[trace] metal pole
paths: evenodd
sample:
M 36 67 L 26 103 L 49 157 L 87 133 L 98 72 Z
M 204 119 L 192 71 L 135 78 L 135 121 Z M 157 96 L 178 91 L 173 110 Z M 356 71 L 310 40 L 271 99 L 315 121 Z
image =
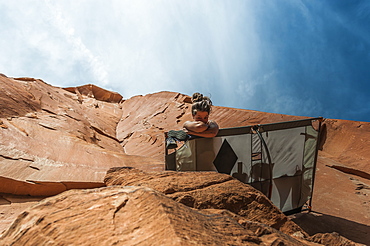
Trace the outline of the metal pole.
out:
M 316 144 L 316 151 L 314 161 L 313 173 L 312 180 L 312 189 L 310 198 L 308 206 L 308 212 L 311 212 L 312 210 L 312 201 L 314 190 L 314 185 L 316 170 L 318 155 L 319 146 L 320 142 L 321 128 L 322 121 L 325 119 L 321 118 L 319 120 L 318 136 Z

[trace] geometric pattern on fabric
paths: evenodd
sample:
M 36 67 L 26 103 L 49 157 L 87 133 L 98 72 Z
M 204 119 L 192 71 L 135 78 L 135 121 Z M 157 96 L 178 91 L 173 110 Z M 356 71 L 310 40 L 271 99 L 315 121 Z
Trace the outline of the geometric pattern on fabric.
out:
M 213 163 L 215 166 L 218 172 L 221 173 L 230 174 L 238 158 L 234 151 L 226 139 L 225 138 L 220 149 Z
M 194 149 L 186 159 L 192 157 L 191 162 L 194 162 L 194 167 L 185 170 L 213 171 L 217 170 L 218 172 L 228 174 L 236 178 L 245 183 L 250 184 L 261 191 L 265 194 L 271 194 L 271 201 L 284 212 L 289 212 L 295 209 L 300 209 L 308 200 L 311 204 L 313 182 L 316 169 L 317 147 L 320 132 L 311 126 L 313 121 L 320 120 L 319 124 L 321 127 L 321 118 L 314 118 L 297 121 L 285 122 L 270 124 L 258 125 L 258 130 L 261 130 L 261 134 L 267 146 L 263 146 L 261 140 L 256 133 L 242 127 L 238 128 L 220 129 L 219 136 L 215 137 L 209 143 L 203 142 L 203 139 L 194 139 L 196 144 Z M 270 187 L 270 181 L 272 177 L 272 187 Z M 268 152 L 271 158 L 268 158 Z M 182 156 L 179 152 L 177 155 Z

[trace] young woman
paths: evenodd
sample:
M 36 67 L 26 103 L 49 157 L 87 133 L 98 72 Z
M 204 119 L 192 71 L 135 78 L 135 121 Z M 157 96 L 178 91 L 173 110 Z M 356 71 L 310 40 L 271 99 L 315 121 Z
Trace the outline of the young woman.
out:
M 193 121 L 186 121 L 183 126 L 183 130 L 177 131 L 172 130 L 168 132 L 168 137 L 166 140 L 166 147 L 169 149 L 178 147 L 177 146 L 176 140 L 183 141 L 187 140 L 189 136 L 195 136 L 209 138 L 215 137 L 218 133 L 219 127 L 215 121 L 209 120 L 209 114 L 211 113 L 212 103 L 209 97 L 204 96 L 199 93 L 194 93 L 192 97 L 192 108 L 191 110 Z
M 199 93 L 194 93 L 192 97 L 192 108 L 191 110 L 193 121 L 186 121 L 183 126 L 184 130 L 187 134 L 196 136 L 203 137 L 211 138 L 216 136 L 218 132 L 219 127 L 215 121 L 209 120 L 209 116 L 211 112 L 212 102 L 209 97 L 204 96 Z

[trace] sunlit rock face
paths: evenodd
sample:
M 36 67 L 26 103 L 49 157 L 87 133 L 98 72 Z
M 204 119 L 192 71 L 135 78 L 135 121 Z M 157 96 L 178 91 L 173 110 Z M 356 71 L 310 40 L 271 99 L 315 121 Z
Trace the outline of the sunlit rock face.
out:
M 169 92 L 160 92 L 143 96 L 136 96 L 122 102 L 122 116 L 117 125 L 117 138 L 124 147 L 126 153 L 131 154 L 149 156 L 164 160 L 164 131 L 168 131 L 172 129 L 181 129 L 184 122 L 191 119 L 191 101 L 190 97 L 179 93 Z M 370 166 L 366 164 L 370 158 L 370 153 L 364 146 L 370 142 L 370 123 L 353 121 L 330 119 L 324 119 L 321 136 L 320 156 L 324 156 L 336 161 L 341 164 L 368 174 L 370 173 Z M 309 117 L 269 113 L 251 110 L 214 106 L 210 115 L 210 119 L 217 121 L 221 128 L 236 127 L 251 125 L 273 123 L 303 119 Z
M 122 99 L 122 96 L 118 93 L 109 91 L 94 85 L 90 84 L 86 85 L 76 87 L 72 87 L 64 88 L 66 90 L 73 93 L 77 94 L 81 101 L 83 101 L 83 99 L 82 95 L 94 98 L 100 101 L 115 103 L 119 103 Z
M 181 129 L 184 122 L 191 119 L 190 111 L 191 103 L 189 96 L 173 92 L 162 92 L 124 99 L 119 94 L 91 85 L 63 89 L 49 85 L 39 79 L 27 78 L 10 78 L 0 73 L 0 220 L 0 235 L 4 233 L 23 210 L 47 197 L 58 194 L 70 189 L 92 189 L 107 185 L 134 185 L 147 186 L 165 194 L 168 198 L 196 209 L 216 209 L 218 214 L 227 214 L 237 221 L 245 229 L 246 223 L 240 221 L 254 221 L 249 215 L 258 214 L 260 220 L 254 220 L 265 225 L 271 230 L 279 230 L 289 237 L 296 232 L 295 240 L 306 233 L 312 235 L 321 232 L 338 232 L 342 235 L 357 242 L 364 243 L 370 241 L 368 233 L 370 204 L 370 169 L 369 165 L 370 153 L 367 149 L 370 138 L 370 123 L 329 119 L 323 121 L 313 199 L 313 210 L 317 213 L 303 214 L 292 218 L 293 222 L 288 220 L 279 211 L 257 210 L 259 202 L 250 212 L 247 208 L 238 210 L 222 201 L 238 204 L 240 196 L 230 196 L 236 198 L 227 200 L 228 195 L 222 192 L 238 187 L 248 193 L 249 187 L 240 188 L 229 176 L 222 184 L 208 187 L 206 180 L 216 173 L 204 177 L 199 174 L 164 174 L 164 132 L 173 129 Z M 221 128 L 287 121 L 301 119 L 306 117 L 275 114 L 249 110 L 214 106 L 210 118 L 218 122 Z M 114 167 L 134 167 L 139 171 L 129 174 L 115 173 L 115 178 L 105 174 Z M 321 242 L 343 239 L 339 236 L 330 233 L 331 236 L 317 235 L 309 240 Z M 267 204 L 263 196 L 257 196 L 262 205 Z M 229 242 L 239 242 L 241 233 Z M 259 238 L 252 242 L 265 241 L 259 235 L 253 235 Z M 276 217 L 272 221 L 268 216 L 272 214 Z M 205 186 L 199 192 L 198 186 Z M 223 179 L 226 175 L 222 175 L 217 178 Z M 302 229 L 294 226 L 296 222 Z M 176 180 L 178 187 L 174 186 Z
M 354 239 L 363 242 L 370 239 L 366 232 L 370 219 L 370 165 L 369 167 L 370 154 L 367 147 L 370 140 L 370 123 L 331 119 L 324 119 L 322 124 L 313 200 L 313 209 L 334 217 L 313 216 L 311 219 L 317 223 L 328 223 L 332 229 L 326 231 L 334 231 L 349 232 L 345 235 L 354 235 Z M 162 92 L 143 96 L 138 96 L 125 100 L 122 104 L 122 117 L 117 127 L 117 137 L 128 154 L 153 156 L 164 163 L 164 136 L 163 131 L 174 129 L 181 129 L 184 122 L 191 119 L 190 110 L 191 106 L 190 97 L 178 93 L 168 92 Z M 251 110 L 214 106 L 211 113 L 210 118 L 216 121 L 223 128 L 297 120 L 307 118 L 303 116 L 282 115 Z M 355 222 L 344 226 L 332 217 L 345 218 Z M 310 225 L 306 225 L 307 230 L 313 233 L 318 231 Z M 305 223 L 305 217 L 293 219 L 300 224 Z M 360 209 L 348 209 L 348 203 L 352 206 Z M 317 121 L 315 127 L 318 127 Z
M 108 171 L 104 180 L 107 186 L 119 185 L 124 186 L 140 186 L 152 188 L 163 193 L 174 200 L 190 207 L 198 209 L 224 209 L 241 216 L 244 220 L 262 223 L 275 229 L 290 234 L 298 232 L 305 234 L 298 226 L 290 221 L 277 207 L 272 204 L 270 200 L 260 192 L 252 187 L 239 181 L 228 175 L 215 172 L 175 172 L 171 171 L 163 172 L 145 172 L 141 170 L 129 168 L 113 168 Z
M 25 210 L 17 219 L 12 226 L 4 235 L 2 239 L 3 245 L 42 245 L 46 244 L 53 245 L 309 245 L 281 232 L 262 224 L 248 221 L 243 224 L 237 221 L 242 218 L 230 212 L 218 210 L 198 210 L 190 208 L 167 197 L 163 194 L 146 187 L 127 186 L 123 187 L 114 186 L 87 190 L 71 190 L 50 198 L 45 199 L 33 207 Z
M 164 131 L 168 131 L 172 129 L 182 129 L 184 122 L 191 119 L 191 98 L 180 93 L 168 92 L 158 92 L 160 93 L 150 94 L 143 96 L 136 96 L 126 100 L 122 104 L 122 117 L 117 126 L 117 137 L 128 154 L 151 156 L 164 162 Z M 229 108 L 225 107 L 213 106 L 210 118 L 217 121 L 221 128 L 242 126 L 302 119 L 304 117 L 267 113 L 249 110 Z
M 337 234 L 319 234 L 313 237 L 309 236 L 274 207 L 264 195 L 250 187 L 223 174 L 211 173 L 190 173 L 182 174 L 171 172 L 154 173 L 150 174 L 130 169 L 114 169 L 109 172 L 105 181 L 115 183 L 124 181 L 132 184 L 144 179 L 145 186 L 114 186 L 83 190 L 70 190 L 58 195 L 44 199 L 32 207 L 25 209 L 17 218 L 12 225 L 4 234 L 1 239 L 2 245 L 162 245 L 320 245 L 313 242 L 322 242 L 326 245 L 356 245 Z M 198 204 L 203 203 L 203 208 L 196 209 L 184 203 L 184 199 L 176 201 L 178 196 L 187 196 L 186 200 L 194 198 Z M 156 190 L 147 187 L 147 185 L 156 187 Z M 217 195 L 221 191 L 225 196 Z M 223 197 L 218 202 L 216 197 Z M 135 179 L 134 173 L 139 174 Z M 250 201 L 244 203 L 240 200 Z M 173 182 L 168 182 L 171 178 Z M 236 211 L 246 211 L 246 213 Z
M 132 166 L 146 164 L 150 168 L 151 164 L 158 167 L 159 162 L 150 158 L 142 157 L 127 156 L 116 137 L 116 127 L 122 115 L 120 103 L 104 102 L 82 94 L 71 93 L 66 90 L 48 85 L 42 81 L 29 78 L 12 79 L 2 76 L 0 78 L 1 88 L 0 136 L 1 140 L 0 151 L 0 192 L 21 195 L 43 196 L 57 194 L 67 189 L 99 187 L 104 185 L 103 180 L 106 171 L 112 166 Z M 97 88 L 93 86 L 96 95 L 100 92 Z

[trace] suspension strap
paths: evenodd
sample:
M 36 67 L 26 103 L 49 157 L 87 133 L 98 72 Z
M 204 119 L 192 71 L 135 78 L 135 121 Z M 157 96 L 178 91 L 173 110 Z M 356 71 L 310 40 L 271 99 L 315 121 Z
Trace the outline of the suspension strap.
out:
M 272 162 L 269 150 L 265 141 L 262 135 L 259 130 L 260 125 L 255 125 L 254 127 L 253 125 L 253 130 L 255 130 L 266 152 L 269 164 L 269 188 L 267 196 L 271 201 L 272 191 L 273 178 L 272 175 Z

